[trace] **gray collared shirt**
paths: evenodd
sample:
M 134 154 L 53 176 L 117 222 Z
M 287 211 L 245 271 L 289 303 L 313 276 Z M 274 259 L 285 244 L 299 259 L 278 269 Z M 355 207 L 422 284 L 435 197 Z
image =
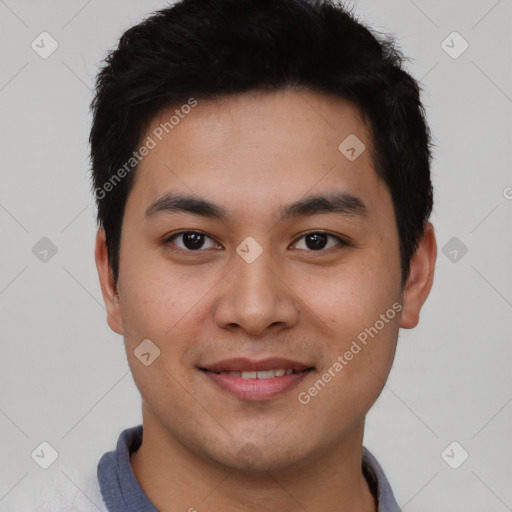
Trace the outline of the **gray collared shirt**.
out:
M 142 441 L 143 426 L 139 425 L 125 430 L 120 434 L 115 451 L 105 453 L 100 459 L 97 469 L 97 475 L 102 498 L 109 512 L 158 512 L 143 491 L 135 477 L 130 462 L 130 454 L 138 449 Z M 382 469 L 376 459 L 364 446 L 362 453 L 363 465 L 363 472 L 368 482 L 370 488 L 378 503 L 378 512 L 402 512 L 398 506 L 389 483 Z

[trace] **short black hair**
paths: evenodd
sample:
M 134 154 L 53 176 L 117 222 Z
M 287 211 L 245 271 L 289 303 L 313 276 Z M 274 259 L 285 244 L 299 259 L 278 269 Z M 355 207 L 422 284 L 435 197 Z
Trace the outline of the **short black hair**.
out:
M 150 122 L 164 109 L 202 99 L 217 99 L 223 96 L 253 91 L 275 91 L 286 88 L 329 94 L 351 101 L 360 111 L 371 135 L 371 154 L 377 175 L 387 186 L 392 197 L 400 242 L 400 254 L 403 286 L 410 272 L 410 263 L 433 207 L 433 193 L 430 175 L 432 141 L 420 95 L 420 85 L 404 69 L 404 58 L 391 35 L 373 34 L 346 7 L 331 0 L 182 0 L 155 12 L 123 34 L 117 47 L 108 54 L 97 77 L 95 93 L 91 106 L 93 121 L 89 139 L 92 170 L 92 188 L 96 198 L 98 226 L 105 229 L 109 261 L 116 284 L 119 276 L 120 237 L 125 204 L 132 186 L 137 164 L 133 156 Z

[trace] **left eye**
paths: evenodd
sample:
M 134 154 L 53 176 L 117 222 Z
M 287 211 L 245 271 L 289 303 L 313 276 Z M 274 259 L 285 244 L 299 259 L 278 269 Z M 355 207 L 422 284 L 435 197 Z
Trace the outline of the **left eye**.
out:
M 304 240 L 305 249 L 315 251 L 320 251 L 324 249 L 329 249 L 337 245 L 348 245 L 343 240 L 333 235 L 321 232 L 312 232 L 302 236 L 298 241 Z M 327 247 L 329 238 L 336 242 Z M 303 249 L 304 247 L 300 247 L 298 248 Z

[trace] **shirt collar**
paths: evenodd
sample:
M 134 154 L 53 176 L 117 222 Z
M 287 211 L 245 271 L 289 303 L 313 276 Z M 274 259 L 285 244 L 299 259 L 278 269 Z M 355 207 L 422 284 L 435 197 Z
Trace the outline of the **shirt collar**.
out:
M 118 439 L 116 450 L 104 454 L 98 463 L 97 474 L 102 497 L 109 512 L 158 512 L 141 488 L 133 472 L 130 462 L 130 454 L 140 447 L 142 440 L 143 426 L 139 425 L 122 431 Z M 376 459 L 364 446 L 362 452 L 362 469 L 371 491 L 376 498 L 378 505 L 378 512 L 402 512 L 397 504 L 389 483 L 382 469 Z

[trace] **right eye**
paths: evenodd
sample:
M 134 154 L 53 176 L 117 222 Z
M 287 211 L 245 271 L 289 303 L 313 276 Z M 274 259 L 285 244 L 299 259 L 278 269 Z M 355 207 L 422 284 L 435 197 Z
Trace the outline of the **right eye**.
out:
M 170 236 L 164 242 L 166 245 L 170 243 L 176 246 L 180 250 L 188 252 L 199 252 L 206 247 L 204 247 L 205 241 L 210 240 L 210 245 L 205 249 L 217 248 L 218 246 L 214 240 L 206 234 L 199 231 L 191 231 L 181 231 Z

